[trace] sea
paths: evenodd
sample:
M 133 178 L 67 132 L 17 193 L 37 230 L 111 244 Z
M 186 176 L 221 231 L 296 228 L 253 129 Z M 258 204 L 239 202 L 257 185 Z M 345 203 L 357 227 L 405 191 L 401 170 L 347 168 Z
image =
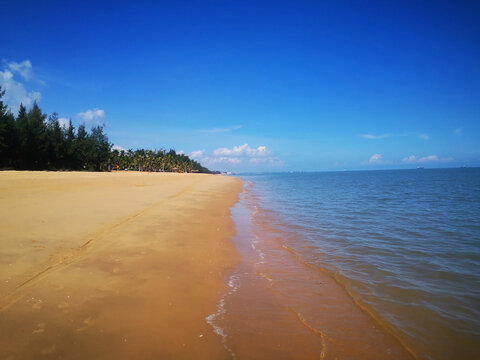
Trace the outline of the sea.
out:
M 252 221 L 258 218 L 277 234 L 275 238 L 300 258 L 303 263 L 322 270 L 340 284 L 360 308 L 389 331 L 419 359 L 480 359 L 480 168 L 457 168 L 453 169 L 429 169 L 362 171 L 273 173 L 239 174 L 245 185 L 243 199 L 244 205 L 250 208 Z M 256 236 L 255 244 L 261 243 L 263 236 Z M 230 284 L 230 294 L 237 288 Z M 300 280 L 304 283 L 310 281 L 308 277 Z

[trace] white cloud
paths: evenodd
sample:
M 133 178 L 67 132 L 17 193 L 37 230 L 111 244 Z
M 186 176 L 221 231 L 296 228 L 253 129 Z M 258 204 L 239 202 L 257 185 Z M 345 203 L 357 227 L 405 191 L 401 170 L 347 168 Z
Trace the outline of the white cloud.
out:
M 193 151 L 190 155 L 190 157 L 202 163 L 202 165 L 209 167 L 218 164 L 232 165 L 249 164 L 252 166 L 263 164 L 271 166 L 281 165 L 282 161 L 277 157 L 273 156 L 271 151 L 267 150 L 266 146 L 259 146 L 256 148 L 251 148 L 248 144 L 244 144 L 230 148 L 218 148 L 211 153 L 213 154 L 206 154 L 204 150 L 199 150 Z
M 207 162 L 210 164 L 222 163 L 231 164 L 238 164 L 242 163 L 242 159 L 235 157 L 215 157 L 211 158 L 207 158 Z
M 258 164 L 277 165 L 282 165 L 283 163 L 284 162 L 277 157 L 265 157 L 263 158 L 251 158 L 249 159 L 249 163 L 254 164 Z
M 418 135 L 420 139 L 425 140 L 429 140 L 429 135 L 424 133 L 422 134 L 420 134 Z
M 0 71 L 0 85 L 5 92 L 3 99 L 4 102 L 13 113 L 17 113 L 21 103 L 27 107 L 27 108 L 32 106 L 35 101 L 40 101 L 41 97 L 41 93 L 37 91 L 28 91 L 23 83 L 17 80 L 15 75 L 18 75 L 25 80 L 32 78 L 32 66 L 30 60 L 26 60 L 20 63 L 12 62 L 7 64 L 7 67 L 2 71 Z
M 191 152 L 190 157 L 196 160 L 197 159 L 201 159 L 203 157 L 205 150 L 195 150 L 197 151 L 192 151 L 192 154 Z
M 61 127 L 67 129 L 69 125 L 70 119 L 64 118 L 59 118 L 58 121 Z
M 93 108 L 95 109 L 90 109 L 84 112 L 81 112 L 77 114 L 77 118 L 81 121 L 87 123 L 91 122 L 95 122 L 99 124 L 100 124 L 104 123 L 100 120 L 104 119 L 105 115 L 105 111 L 97 108 Z
M 431 155 L 423 157 L 417 160 L 419 161 L 417 162 L 422 163 L 435 162 L 439 161 L 439 159 L 437 155 Z
M 203 165 L 209 167 L 207 166 L 211 166 L 215 164 L 238 164 L 242 163 L 242 159 L 241 159 L 237 157 L 217 156 L 213 156 L 205 155 L 205 150 L 198 150 L 190 152 L 190 156 L 191 158 L 199 162 Z
M 112 148 L 112 150 L 125 151 L 127 151 L 127 149 L 121 146 L 117 145 L 113 145 Z
M 402 159 L 402 162 L 407 163 L 423 163 L 444 162 L 448 162 L 453 160 L 453 158 L 451 157 L 444 158 L 440 158 L 436 155 L 430 155 L 422 157 L 418 157 L 414 155 L 409 156 Z
M 15 62 L 11 62 L 7 64 L 8 68 L 14 73 L 17 73 L 26 80 L 30 80 L 32 76 L 32 65 L 30 61 L 29 60 L 25 60 L 19 63 Z
M 380 164 L 382 161 L 382 155 L 380 154 L 375 154 L 371 156 L 368 162 L 368 163 L 373 164 Z
M 177 152 L 177 154 L 182 155 L 186 154 L 185 153 L 185 151 L 183 150 L 181 150 Z
M 235 126 L 227 128 L 214 128 L 207 130 L 202 130 L 202 132 L 213 133 L 220 133 L 229 132 L 243 128 L 242 127 L 242 125 L 238 125 L 236 126 Z
M 220 156 L 239 156 L 256 157 L 267 156 L 271 154 L 266 148 L 266 146 L 260 146 L 256 148 L 251 148 L 248 144 L 244 144 L 239 146 L 235 146 L 231 149 L 225 148 L 219 148 L 213 151 L 213 155 Z
M 384 134 L 378 135 L 368 134 L 364 134 L 360 136 L 367 139 L 382 139 L 387 138 L 392 136 L 392 134 L 388 133 Z
M 424 163 L 440 161 L 437 155 L 431 155 L 423 157 L 418 157 L 414 155 L 410 155 L 409 157 L 406 157 L 402 159 L 402 162 L 409 163 Z
M 402 159 L 402 162 L 409 163 L 416 163 L 418 161 L 416 156 L 415 155 L 411 155 L 408 157 L 406 157 Z
M 463 131 L 463 128 L 458 128 L 454 130 L 453 133 L 458 136 L 461 136 Z

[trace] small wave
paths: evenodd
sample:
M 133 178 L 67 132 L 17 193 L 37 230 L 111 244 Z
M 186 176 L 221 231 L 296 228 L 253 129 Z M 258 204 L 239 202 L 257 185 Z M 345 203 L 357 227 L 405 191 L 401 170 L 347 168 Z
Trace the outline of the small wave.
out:
M 327 341 L 329 338 L 327 334 L 319 329 L 313 326 L 306 320 L 302 314 L 296 311 L 293 308 L 289 307 L 289 310 L 293 312 L 297 317 L 302 324 L 312 332 L 320 336 L 321 342 L 321 347 L 322 349 L 320 355 L 320 359 L 324 359 L 326 357 L 327 351 Z
M 232 290 L 228 293 L 230 294 L 237 291 L 239 287 L 239 283 L 238 285 L 239 280 L 239 276 L 235 275 L 232 275 L 229 280 L 228 283 L 228 285 L 231 289 Z
M 273 282 L 273 278 L 263 273 L 258 273 L 256 274 L 262 277 L 271 283 Z
M 233 359 L 237 359 L 236 355 L 233 351 L 227 344 L 228 335 L 226 334 L 225 330 L 217 324 L 217 321 L 223 317 L 221 316 L 226 315 L 225 300 L 228 295 L 231 295 L 237 291 L 239 287 L 239 275 L 231 275 L 227 284 L 230 290 L 222 295 L 217 305 L 216 312 L 209 315 L 205 317 L 206 322 L 213 328 L 214 333 L 222 338 L 222 344 L 225 349 L 230 353 Z
M 282 247 L 283 248 L 293 254 L 297 256 L 298 257 L 300 257 L 300 255 L 296 250 L 289 246 L 285 244 L 283 244 Z
M 251 238 L 251 245 L 252 249 L 256 251 L 260 260 L 257 264 L 263 264 L 265 259 L 265 254 L 261 249 L 257 247 L 259 240 L 259 238 L 256 234 L 255 236 Z

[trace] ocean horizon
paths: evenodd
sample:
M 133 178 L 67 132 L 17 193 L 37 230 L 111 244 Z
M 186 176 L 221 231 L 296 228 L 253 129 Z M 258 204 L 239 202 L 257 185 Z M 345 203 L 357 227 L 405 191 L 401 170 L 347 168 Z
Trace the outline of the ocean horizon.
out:
M 238 176 L 240 177 L 247 176 L 275 174 L 298 174 L 321 173 L 334 173 L 357 172 L 374 172 L 393 171 L 432 170 L 464 169 L 480 169 L 480 166 L 463 166 L 441 167 L 434 167 L 416 166 L 418 167 L 400 168 L 370 169 L 349 169 L 327 170 L 296 170 L 274 171 L 258 171 L 238 172 L 232 173 L 232 176 Z

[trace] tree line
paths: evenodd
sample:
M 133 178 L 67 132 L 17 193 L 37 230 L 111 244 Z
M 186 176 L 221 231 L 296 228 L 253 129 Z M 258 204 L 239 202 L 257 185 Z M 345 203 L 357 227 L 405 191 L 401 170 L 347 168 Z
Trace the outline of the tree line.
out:
M 194 172 L 211 173 L 208 169 L 183 154 L 177 154 L 174 149 L 169 151 L 163 150 L 154 151 L 142 149 L 132 150 L 125 150 L 113 149 L 101 125 L 94 126 L 89 133 L 83 123 L 75 132 L 71 119 L 66 127 L 61 125 L 56 112 L 47 117 L 35 102 L 29 111 L 22 103 L 16 116 L 10 112 L 6 104 L 1 100 L 5 92 L 0 86 L 0 169 L 39 170 L 78 170 L 99 171 L 122 170 L 183 172 Z
M 132 150 L 121 150 L 115 149 L 111 151 L 111 168 L 114 170 L 124 170 L 133 169 L 141 171 L 156 171 L 179 172 L 217 173 L 218 172 L 213 172 L 202 166 L 197 162 L 191 159 L 186 155 L 177 153 L 172 149 L 167 152 L 166 150 L 161 150 L 155 151 L 142 149 Z

